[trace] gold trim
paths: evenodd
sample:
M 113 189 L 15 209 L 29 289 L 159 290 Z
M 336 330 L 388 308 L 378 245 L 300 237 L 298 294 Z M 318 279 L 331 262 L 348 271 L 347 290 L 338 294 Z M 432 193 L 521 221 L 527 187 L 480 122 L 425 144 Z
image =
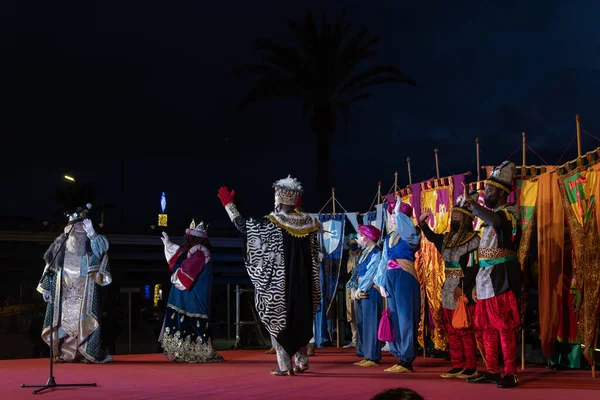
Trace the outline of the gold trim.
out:
M 453 211 L 457 211 L 462 213 L 472 218 L 474 218 L 474 214 L 469 211 L 464 209 L 464 208 L 459 207 L 455 207 L 451 210 Z
M 280 228 L 284 230 L 290 234 L 295 237 L 299 237 L 300 238 L 305 237 L 311 233 L 318 231 L 320 227 L 320 223 L 313 218 L 314 225 L 298 228 L 286 225 L 281 222 L 282 221 L 277 220 L 275 216 L 271 215 L 267 215 L 266 218 L 270 220 L 274 224 Z
M 462 241 L 457 244 L 453 246 L 445 246 L 447 249 L 459 247 L 470 241 L 472 239 L 477 235 L 477 232 L 473 231 L 474 232 L 469 233 L 469 235 L 465 237 Z
M 496 187 L 508 193 L 509 195 L 511 192 L 511 191 L 508 187 L 503 184 L 500 183 L 489 179 L 485 181 L 485 184 L 488 184 Z

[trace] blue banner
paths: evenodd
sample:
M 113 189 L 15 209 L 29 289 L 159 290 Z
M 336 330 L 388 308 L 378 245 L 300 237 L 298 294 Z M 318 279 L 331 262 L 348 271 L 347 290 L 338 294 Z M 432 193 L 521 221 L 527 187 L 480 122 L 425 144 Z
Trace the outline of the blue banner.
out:
M 318 217 L 322 227 L 322 231 L 319 235 L 321 247 L 324 256 L 321 266 L 322 275 L 321 286 L 322 293 L 327 313 L 332 305 L 336 295 L 339 279 L 344 248 L 345 214 L 319 214 Z

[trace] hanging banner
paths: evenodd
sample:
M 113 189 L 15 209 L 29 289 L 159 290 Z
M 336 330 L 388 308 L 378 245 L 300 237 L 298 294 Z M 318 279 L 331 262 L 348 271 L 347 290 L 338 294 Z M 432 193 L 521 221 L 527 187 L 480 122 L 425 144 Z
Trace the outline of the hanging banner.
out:
M 558 183 L 557 173 L 546 172 L 540 176 L 537 181 L 539 188 L 537 196 L 537 203 L 535 213 L 537 217 L 538 279 L 539 336 L 543 353 L 549 359 L 551 358 L 559 327 L 561 299 L 558 292 L 562 280 L 565 242 L 565 218 L 561 195 Z M 525 244 L 523 239 L 527 230 L 523 230 L 521 243 Z M 531 230 L 531 222 L 526 229 Z
M 577 265 L 577 282 L 582 294 L 580 309 L 578 319 L 578 327 L 584 347 L 584 357 L 592 364 L 594 348 L 597 339 L 600 305 L 600 259 L 598 255 L 600 239 L 596 219 L 593 214 L 598 212 L 595 193 L 598 176 L 596 170 L 592 167 L 586 170 L 580 171 L 576 170 L 567 172 L 558 179 L 570 235 L 574 243 L 575 255 L 575 261 Z
M 530 253 L 532 234 L 535 230 L 536 222 L 535 216 L 539 182 L 537 179 L 517 179 L 515 185 L 514 196 L 519 207 L 520 213 L 522 232 L 517 256 L 523 273 L 520 307 L 521 321 L 524 325 L 526 317 L 529 281 L 529 267 Z
M 369 212 L 362 214 L 362 224 L 365 225 L 371 225 L 376 226 L 377 212 L 375 211 L 369 211 Z
M 423 236 L 415 264 L 422 291 L 422 303 L 421 320 L 419 326 L 419 342 L 425 343 L 425 323 L 429 322 L 430 316 L 433 323 L 432 331 L 428 333 L 437 350 L 446 350 L 448 345 L 447 338 L 443 329 L 441 314 L 441 291 L 445 278 L 444 264 L 441 256 L 433 244 Z M 434 233 L 445 233 L 449 227 L 451 209 L 454 201 L 454 177 L 448 177 L 437 180 L 422 182 L 420 186 L 420 212 L 428 209 L 432 209 L 432 214 L 426 221 Z M 427 299 L 428 312 L 426 314 L 425 303 Z M 415 194 L 413 190 L 413 200 Z
M 358 219 L 358 213 L 346 213 L 346 217 L 356 232 L 358 232 L 358 224 L 359 226 Z
M 337 290 L 341 268 L 344 246 L 344 236 L 345 220 L 346 214 L 341 214 L 319 214 L 318 217 L 322 226 L 323 232 L 319 234 L 320 243 L 324 257 L 321 266 L 322 274 L 321 289 L 327 314 L 334 301 Z

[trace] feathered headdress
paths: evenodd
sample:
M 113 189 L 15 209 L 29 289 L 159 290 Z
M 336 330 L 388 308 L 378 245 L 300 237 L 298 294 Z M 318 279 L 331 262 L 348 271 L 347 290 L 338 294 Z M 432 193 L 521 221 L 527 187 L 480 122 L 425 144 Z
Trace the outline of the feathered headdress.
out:
M 288 177 L 277 181 L 273 185 L 275 192 L 275 202 L 278 204 L 288 205 L 293 207 L 297 205 L 299 199 L 303 193 L 303 188 L 300 182 L 296 178 L 292 178 L 289 174 Z
M 509 194 L 512 190 L 513 184 L 513 178 L 516 166 L 514 162 L 510 161 L 505 161 L 498 166 L 493 169 L 486 183 L 497 187 Z

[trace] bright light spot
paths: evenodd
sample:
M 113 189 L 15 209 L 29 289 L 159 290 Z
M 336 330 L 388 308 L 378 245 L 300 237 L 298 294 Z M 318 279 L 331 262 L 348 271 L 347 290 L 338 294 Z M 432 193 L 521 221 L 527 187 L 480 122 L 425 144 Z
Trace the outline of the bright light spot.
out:
M 70 181 L 75 182 L 75 179 L 72 177 L 68 175 L 64 175 L 64 177 L 65 179 Z

